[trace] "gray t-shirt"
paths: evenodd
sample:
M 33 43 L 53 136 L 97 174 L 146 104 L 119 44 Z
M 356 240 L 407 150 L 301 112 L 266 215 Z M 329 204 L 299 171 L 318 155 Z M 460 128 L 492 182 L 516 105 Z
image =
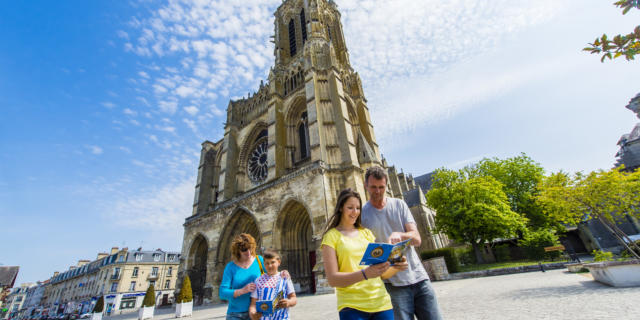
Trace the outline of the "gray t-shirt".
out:
M 376 242 L 381 243 L 386 243 L 389 237 L 392 232 L 406 232 L 405 225 L 408 223 L 416 223 L 406 203 L 400 199 L 386 197 L 387 201 L 385 207 L 380 210 L 376 208 L 368 201 L 362 208 L 361 219 L 362 225 L 372 231 L 376 238 Z M 411 246 L 407 254 L 407 261 L 409 265 L 407 270 L 398 272 L 396 275 L 384 281 L 390 283 L 395 286 L 405 286 L 429 279 L 428 275 L 425 270 L 413 246 Z

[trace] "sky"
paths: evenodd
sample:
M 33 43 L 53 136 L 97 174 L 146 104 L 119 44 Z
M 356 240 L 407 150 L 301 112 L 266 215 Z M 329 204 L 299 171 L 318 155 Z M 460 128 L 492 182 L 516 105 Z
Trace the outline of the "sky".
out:
M 0 265 L 20 265 L 17 283 L 44 280 L 83 259 L 92 259 L 113 246 L 180 251 L 184 219 L 191 214 L 201 142 L 221 140 L 228 102 L 255 92 L 273 64 L 273 13 L 281 0 L 70 1 L 4 1 L 0 3 L 0 236 Z M 604 32 L 610 35 L 629 32 L 640 22 L 640 11 L 634 10 L 623 16 L 610 0 L 448 0 L 335 0 L 340 10 L 351 63 L 361 77 L 378 142 L 386 161 L 415 177 L 442 167 L 457 169 L 486 157 L 508 158 L 524 152 L 550 172 L 561 170 L 570 172 L 609 169 L 614 164 L 619 136 L 630 131 L 638 120 L 624 105 L 640 91 L 638 62 L 617 60 L 604 63 L 581 49 Z

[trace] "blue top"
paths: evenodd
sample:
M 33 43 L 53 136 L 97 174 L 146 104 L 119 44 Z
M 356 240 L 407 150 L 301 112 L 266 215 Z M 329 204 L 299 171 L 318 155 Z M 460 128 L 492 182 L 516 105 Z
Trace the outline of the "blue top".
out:
M 261 275 L 260 269 L 256 258 L 254 262 L 246 269 L 241 268 L 233 262 L 229 262 L 225 267 L 221 284 L 220 283 L 219 294 L 220 298 L 229 302 L 227 310 L 227 313 L 236 312 L 248 312 L 250 303 L 250 293 L 244 294 L 234 298 L 233 296 L 235 290 L 243 288 L 247 284 L 252 282 Z M 264 266 L 264 259 L 260 256 L 257 257 Z

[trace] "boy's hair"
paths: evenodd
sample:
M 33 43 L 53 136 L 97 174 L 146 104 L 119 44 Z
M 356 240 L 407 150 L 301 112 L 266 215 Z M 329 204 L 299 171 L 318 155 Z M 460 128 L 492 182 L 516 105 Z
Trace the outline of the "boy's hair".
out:
M 281 258 L 277 251 L 270 249 L 268 249 L 264 251 L 263 255 L 264 259 L 276 259 L 280 262 Z

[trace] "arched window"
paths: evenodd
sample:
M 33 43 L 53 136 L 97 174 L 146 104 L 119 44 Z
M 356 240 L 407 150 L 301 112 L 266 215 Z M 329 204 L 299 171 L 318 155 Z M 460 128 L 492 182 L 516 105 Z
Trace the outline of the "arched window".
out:
M 293 19 L 291 19 L 289 23 L 288 29 L 289 35 L 290 55 L 291 57 L 295 56 L 297 52 L 296 41 L 295 28 L 295 24 Z
M 300 20 L 302 35 L 302 41 L 303 45 L 306 41 L 307 39 L 307 34 L 306 23 L 304 7 L 301 11 L 300 16 Z
M 300 160 L 306 159 L 310 156 L 308 124 L 307 117 L 307 113 L 303 112 L 301 116 L 301 120 L 298 126 L 298 134 L 300 150 Z

